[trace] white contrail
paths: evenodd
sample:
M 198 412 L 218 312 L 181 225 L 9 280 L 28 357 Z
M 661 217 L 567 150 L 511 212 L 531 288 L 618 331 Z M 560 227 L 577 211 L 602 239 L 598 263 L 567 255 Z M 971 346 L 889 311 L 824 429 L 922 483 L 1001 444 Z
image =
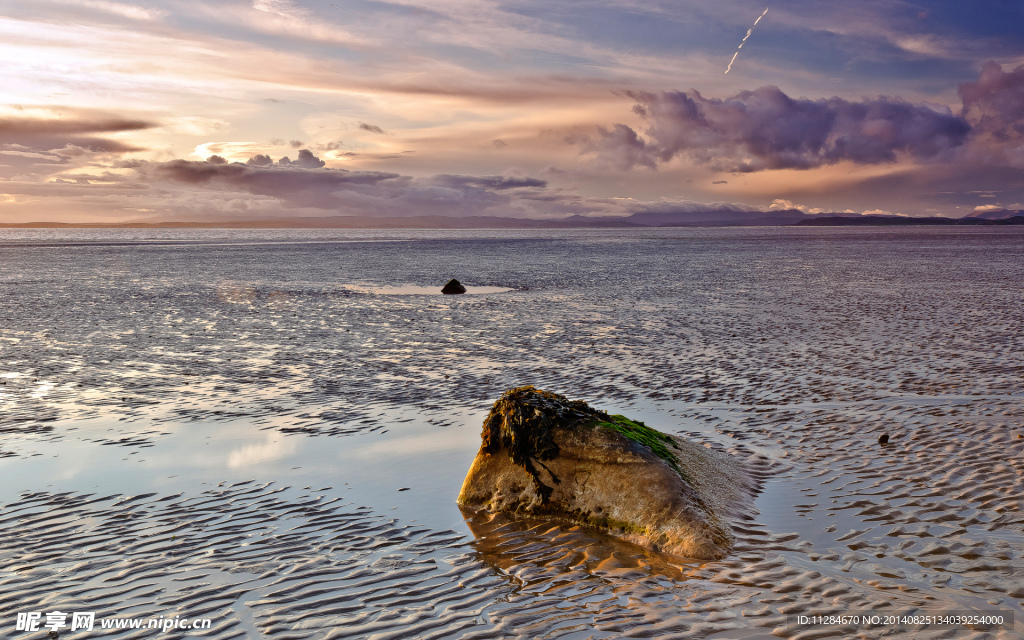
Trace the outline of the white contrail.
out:
M 742 49 L 743 45 L 751 35 L 754 28 L 765 15 L 768 11 L 767 7 L 762 14 L 757 18 L 742 40 L 737 50 L 734 54 L 725 71 L 725 75 L 729 72 L 738 55 L 740 49 Z

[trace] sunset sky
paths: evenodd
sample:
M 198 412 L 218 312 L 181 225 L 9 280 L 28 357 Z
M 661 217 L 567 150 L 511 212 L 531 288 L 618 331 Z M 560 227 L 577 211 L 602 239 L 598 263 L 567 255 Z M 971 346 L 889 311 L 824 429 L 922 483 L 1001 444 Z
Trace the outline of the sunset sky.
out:
M 863 212 L 960 216 L 978 209 L 1024 209 L 1024 2 L 987 0 L 972 2 L 673 0 L 622 1 L 340 0 L 325 2 L 290 0 L 161 0 L 137 4 L 110 0 L 9 0 L 0 5 L 0 54 L 4 70 L 0 114 L 0 222 L 201 220 L 334 215 L 480 215 L 551 217 L 717 208 Z M 767 8 L 728 71 L 724 73 L 745 35 Z

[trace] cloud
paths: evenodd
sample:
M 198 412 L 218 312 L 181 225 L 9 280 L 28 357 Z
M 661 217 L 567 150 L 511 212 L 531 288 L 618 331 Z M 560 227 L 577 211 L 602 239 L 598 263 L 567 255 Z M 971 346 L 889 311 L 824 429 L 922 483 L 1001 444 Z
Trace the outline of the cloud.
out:
M 544 191 L 547 181 L 528 177 L 440 175 L 429 178 L 414 178 L 398 174 L 372 171 L 350 171 L 325 167 L 323 161 L 304 148 L 295 161 L 283 158 L 275 164 L 267 155 L 255 155 L 246 163 L 229 163 L 214 155 L 205 161 L 174 160 L 140 166 L 141 175 L 147 182 L 181 186 L 191 191 L 204 190 L 220 192 L 219 198 L 224 202 L 240 202 L 245 194 L 277 198 L 282 210 L 313 209 L 308 214 L 321 215 L 326 210 L 341 215 L 384 216 L 443 215 L 501 215 L 522 216 L 553 211 L 564 214 L 568 206 L 558 194 L 546 194 L 553 197 L 547 202 L 542 196 L 533 201 L 526 195 L 533 191 Z
M 535 178 L 527 177 L 523 178 L 499 176 L 482 176 L 478 177 L 459 175 L 439 175 L 432 179 L 433 183 L 453 187 L 463 187 L 470 186 L 484 189 L 500 191 L 508 189 L 527 188 L 542 188 L 547 186 L 547 181 Z
M 974 82 L 961 84 L 958 91 L 963 104 L 961 114 L 972 126 L 977 155 L 991 162 L 995 156 L 1014 167 L 1024 167 L 1024 64 L 1009 72 L 1004 72 L 1000 64 L 990 61 L 983 66 L 979 79 Z
M 574 135 L 566 137 L 566 142 L 570 144 L 579 144 L 583 154 L 594 154 L 601 165 L 609 165 L 617 169 L 626 170 L 639 166 L 656 168 L 657 158 L 653 148 L 637 134 L 635 130 L 625 124 L 614 124 L 611 129 L 599 127 L 596 139 L 589 136 Z
M 85 119 L 41 118 L 0 118 L 0 135 L 8 136 L 23 133 L 37 134 L 64 135 L 87 133 L 104 133 L 139 130 L 154 127 L 154 123 L 144 121 L 118 118 L 89 120 Z
M 63 148 L 69 145 L 96 152 L 119 152 L 138 151 L 143 149 L 122 141 L 99 137 L 95 134 L 115 134 L 158 127 L 157 123 L 142 120 L 114 117 L 71 117 L 66 118 L 58 117 L 0 117 L 0 138 L 6 144 L 18 144 L 35 149 L 48 151 Z
M 767 86 L 751 91 L 744 91 L 728 99 L 707 99 L 694 89 L 686 92 L 626 93 L 638 102 L 633 111 L 651 123 L 643 138 L 630 127 L 620 124 L 599 131 L 599 138 L 584 141 L 583 152 L 594 153 L 619 168 L 652 167 L 681 156 L 716 170 L 742 172 L 789 168 L 808 169 L 848 161 L 860 164 L 893 163 L 902 155 L 925 161 L 947 158 L 965 143 L 971 127 L 961 116 L 890 97 L 855 102 L 836 97 L 816 100 L 791 98 L 776 87 Z
M 369 132 L 381 134 L 385 134 L 386 133 L 381 127 L 361 122 L 358 128 Z
M 111 14 L 134 20 L 151 21 L 167 16 L 167 11 L 147 9 L 139 6 L 103 0 L 50 0 L 61 4 L 75 6 Z
M 312 193 L 335 190 L 362 184 L 372 184 L 401 177 L 397 174 L 371 171 L 357 172 L 331 169 L 316 171 L 326 164 L 307 150 L 301 150 L 295 162 L 283 157 L 276 165 L 266 163 L 267 156 L 256 156 L 247 164 L 229 163 L 215 155 L 203 162 L 176 160 L 163 163 L 153 163 L 147 167 L 147 174 L 156 180 L 190 184 L 235 187 L 260 195 L 275 195 L 303 200 L 302 191 L 308 189 Z
M 246 163 L 247 165 L 256 166 L 265 166 L 273 164 L 273 160 L 267 155 L 261 154 L 257 154 L 249 159 Z
M 38 181 L 43 181 L 57 173 L 63 174 L 76 168 L 117 160 L 116 154 L 140 151 L 144 149 L 127 141 L 108 137 L 158 127 L 156 123 L 135 119 L 119 117 L 67 107 L 38 107 L 30 110 L 44 115 L 19 115 L 0 117 L 0 179 Z M 53 116 L 45 115 L 53 111 Z
M 112 168 L 130 169 L 136 169 L 148 164 L 148 161 L 137 159 L 133 159 L 124 159 L 115 161 L 111 165 Z
M 288 157 L 282 157 L 277 163 L 282 166 L 294 165 L 302 168 L 313 169 L 323 167 L 326 163 L 314 155 L 308 149 L 303 149 L 299 151 L 298 157 L 295 161 L 291 161 Z
M 771 211 L 782 210 L 792 210 L 794 209 L 803 211 L 807 209 L 807 207 L 796 204 L 790 200 L 777 198 L 773 200 L 772 204 L 767 209 Z
M 297 6 L 289 0 L 253 0 L 252 7 L 261 12 L 277 14 L 281 16 L 292 17 L 305 17 L 309 12 Z

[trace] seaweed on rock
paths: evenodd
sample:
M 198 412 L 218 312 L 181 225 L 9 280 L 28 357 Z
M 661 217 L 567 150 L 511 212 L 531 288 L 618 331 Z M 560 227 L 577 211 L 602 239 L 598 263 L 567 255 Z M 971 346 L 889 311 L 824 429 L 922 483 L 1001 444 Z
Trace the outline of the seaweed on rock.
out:
M 621 415 L 613 415 L 594 409 L 582 400 L 570 400 L 564 396 L 528 385 L 507 390 L 493 406 L 484 422 L 482 438 L 484 452 L 494 453 L 505 447 L 513 463 L 524 469 L 532 476 L 542 500 L 547 501 L 553 489 L 542 482 L 534 462 L 547 469 L 556 485 L 561 481 L 542 463 L 559 455 L 559 449 L 553 437 L 552 430 L 555 426 L 566 429 L 598 427 L 608 428 L 637 443 L 647 447 L 676 471 L 684 481 L 688 481 L 675 455 L 669 450 L 669 446 L 678 448 L 672 437 Z
M 608 414 L 591 408 L 583 401 L 573 401 L 561 395 L 538 389 L 529 385 L 507 390 L 494 405 L 484 421 L 482 440 L 482 451 L 493 454 L 503 448 L 507 449 L 512 461 L 526 470 L 533 477 L 543 502 L 548 499 L 553 489 L 541 481 L 533 460 L 544 466 L 543 461 L 552 459 L 560 453 L 552 434 L 552 428 L 556 426 L 568 428 L 608 418 Z M 551 474 L 555 483 L 560 483 L 559 479 Z

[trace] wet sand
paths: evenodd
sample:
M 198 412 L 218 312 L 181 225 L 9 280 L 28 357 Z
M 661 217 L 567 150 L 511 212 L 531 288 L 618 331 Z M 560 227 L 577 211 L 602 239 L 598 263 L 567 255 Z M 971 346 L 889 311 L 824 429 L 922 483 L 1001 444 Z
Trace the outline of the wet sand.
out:
M 18 611 L 95 611 L 98 616 L 209 616 L 217 638 L 611 638 L 1024 637 L 1024 425 L 1021 288 L 1024 277 L 1024 234 L 1014 230 L 678 229 L 640 232 L 449 232 L 436 234 L 347 232 L 331 239 L 306 232 L 6 232 L 1 238 L 3 313 L 0 354 L 0 595 L 7 628 Z M 754 515 L 736 521 L 737 547 L 725 561 L 700 563 L 659 555 L 585 529 L 459 512 L 453 501 L 479 443 L 480 422 L 501 391 L 523 383 L 548 388 L 736 456 L 761 483 Z M 1014 615 L 1013 624 L 987 631 L 891 625 L 797 629 L 786 617 L 794 614 L 996 611 Z M 455 278 L 489 290 L 475 296 L 440 296 L 418 289 Z M 152 637 L 142 629 L 106 637 Z

